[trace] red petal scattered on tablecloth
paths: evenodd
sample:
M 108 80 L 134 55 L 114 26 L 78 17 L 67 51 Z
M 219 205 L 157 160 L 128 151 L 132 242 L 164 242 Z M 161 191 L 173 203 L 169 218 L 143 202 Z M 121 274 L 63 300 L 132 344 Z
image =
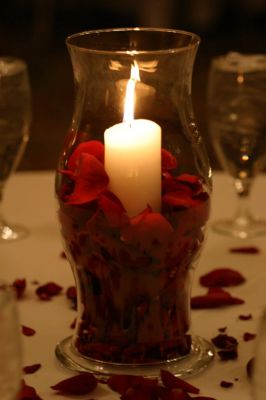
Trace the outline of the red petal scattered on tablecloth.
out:
M 75 329 L 77 320 L 75 317 L 74 319 L 70 325 L 70 327 L 71 329 Z
M 217 353 L 222 361 L 223 359 L 223 361 L 236 359 L 238 357 L 238 353 L 237 349 L 238 345 L 238 341 L 232 336 L 230 336 L 226 334 L 220 334 L 213 338 L 212 339 L 212 343 L 221 350 L 217 352 Z
M 24 279 L 18 279 L 14 280 L 14 281 L 12 285 L 16 292 L 16 295 L 18 299 L 21 299 L 23 297 L 26 287 L 26 279 L 22 278 Z
M 213 270 L 200 277 L 200 283 L 202 286 L 209 287 L 224 287 L 235 286 L 244 283 L 246 280 L 243 275 L 239 272 L 235 270 L 228 268 L 216 268 L 218 269 L 213 269 Z
M 133 375 L 122 374 L 118 375 L 112 375 L 107 381 L 108 386 L 114 391 L 117 392 L 122 395 L 127 392 L 128 389 L 135 387 L 153 387 L 157 386 L 158 381 L 157 379 L 153 379 L 145 378 L 141 376 Z
M 245 321 L 248 320 L 252 319 L 252 314 L 250 314 L 244 315 L 242 314 L 238 316 L 238 319 L 241 320 Z
M 34 329 L 24 325 L 21 326 L 22 330 L 22 334 L 26 336 L 31 336 L 35 335 L 36 331 Z
M 247 363 L 246 366 L 246 370 L 248 378 L 251 379 L 253 374 L 254 369 L 254 365 L 255 359 L 253 356 Z
M 170 372 L 166 370 L 161 370 L 161 373 L 160 371 L 162 381 L 165 387 L 170 388 L 176 388 L 181 389 L 189 393 L 199 394 L 200 390 L 198 388 L 179 378 L 175 376 Z
M 222 380 L 220 383 L 220 386 L 224 388 L 230 388 L 234 386 L 234 383 L 232 382 L 230 382 Z
M 196 309 L 213 308 L 228 306 L 242 304 L 244 303 L 244 300 L 234 297 L 228 292 L 220 288 L 216 287 L 212 288 L 210 288 L 207 293 L 208 294 L 203 295 L 195 296 L 191 298 L 191 305 L 192 309 Z
M 81 153 L 80 159 L 79 172 L 75 179 L 75 184 L 73 192 L 69 195 L 66 202 L 67 204 L 76 205 L 87 203 L 92 201 L 98 198 L 99 194 L 103 192 L 107 187 L 109 180 L 109 178 L 105 171 L 103 164 L 94 156 L 90 154 L 85 153 Z
M 42 400 L 39 396 L 34 388 L 26 384 L 24 380 L 22 380 L 21 383 L 21 388 L 20 392 L 18 396 L 18 400 Z
M 237 339 L 232 336 L 230 336 L 226 334 L 220 334 L 211 339 L 213 344 L 217 347 L 221 349 L 225 349 L 232 348 L 232 346 L 237 346 L 238 344 L 238 343 Z
M 190 395 L 185 391 L 181 389 L 162 387 L 158 387 L 157 392 L 158 395 L 160 400 L 188 400 L 192 399 Z
M 41 368 L 41 364 L 37 363 L 35 364 L 34 364 L 23 367 L 23 372 L 26 374 L 32 374 L 39 370 Z
M 237 253 L 252 254 L 256 254 L 260 253 L 260 249 L 258 247 L 254 246 L 240 246 L 242 247 L 237 247 L 231 248 L 228 250 L 232 253 Z
M 97 385 L 97 381 L 93 374 L 85 372 L 63 380 L 52 386 L 50 387 L 55 390 L 60 394 L 65 395 L 85 395 L 91 392 L 95 389 Z
M 250 332 L 245 332 L 243 335 L 243 340 L 246 341 L 254 340 L 256 338 L 256 334 L 248 333 Z
M 90 140 L 92 141 L 83 142 L 78 145 L 69 158 L 68 165 L 69 170 L 74 171 L 79 168 L 81 154 L 86 153 L 92 155 L 97 158 L 100 162 L 104 163 L 104 146 L 101 142 L 94 140 Z
M 175 169 L 177 166 L 177 160 L 175 156 L 173 154 L 166 150 L 162 148 L 161 151 L 161 155 L 162 171 L 167 170 Z
M 63 251 L 61 251 L 60 256 L 61 258 L 66 259 L 67 257 L 65 252 Z
M 54 296 L 59 295 L 63 288 L 59 285 L 53 282 L 49 282 L 45 284 L 38 287 L 35 292 L 41 300 L 49 300 Z

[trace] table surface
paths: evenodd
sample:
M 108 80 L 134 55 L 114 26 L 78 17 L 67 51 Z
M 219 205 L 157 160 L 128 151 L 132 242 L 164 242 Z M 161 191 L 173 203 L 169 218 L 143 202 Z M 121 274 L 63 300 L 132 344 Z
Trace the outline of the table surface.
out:
M 28 365 L 41 362 L 42 368 L 34 374 L 25 376 L 25 382 L 35 387 L 40 397 L 45 400 L 59 399 L 64 397 L 55 394 L 50 386 L 73 374 L 60 365 L 54 354 L 54 349 L 57 342 L 72 333 L 70 326 L 75 317 L 75 311 L 71 309 L 64 293 L 49 301 L 40 301 L 35 294 L 36 280 L 41 284 L 53 281 L 61 285 L 65 289 L 74 283 L 71 270 L 66 259 L 61 257 L 62 247 L 56 213 L 56 203 L 54 195 L 54 173 L 50 171 L 44 172 L 17 172 L 8 181 L 4 201 L 4 214 L 10 221 L 26 225 L 30 231 L 29 237 L 16 242 L 0 244 L 0 259 L 1 263 L 0 278 L 12 281 L 18 278 L 26 278 L 27 286 L 25 297 L 18 301 L 21 324 L 34 328 L 37 334 L 30 337 L 22 336 L 24 357 L 23 364 Z M 222 361 L 216 355 L 214 362 L 203 372 L 188 380 L 200 388 L 202 395 L 224 400 L 251 400 L 250 387 L 246 374 L 246 363 L 254 355 L 255 340 L 243 341 L 244 332 L 256 333 L 258 320 L 266 300 L 264 285 L 266 281 L 266 235 L 250 240 L 241 240 L 224 237 L 209 230 L 208 237 L 199 263 L 195 272 L 192 294 L 196 295 L 206 292 L 199 284 L 199 275 L 218 267 L 229 267 L 239 270 L 246 278 L 246 282 L 238 287 L 230 288 L 232 294 L 245 300 L 245 304 L 218 309 L 192 310 L 192 331 L 209 340 L 219 333 L 218 329 L 227 326 L 226 333 L 235 337 L 239 342 L 239 351 L 238 360 Z M 218 217 L 226 217 L 232 213 L 236 205 L 234 192 L 230 182 L 223 173 L 215 173 L 213 181 L 214 185 L 211 218 L 210 222 Z M 251 197 L 251 207 L 258 217 L 266 217 L 265 201 L 266 195 L 266 175 L 256 178 Z M 229 252 L 229 248 L 241 245 L 254 245 L 260 248 L 260 255 L 234 254 Z M 89 397 L 97 399 L 119 399 L 119 395 L 112 392 L 104 385 L 100 385 Z M 233 387 L 225 389 L 220 386 L 221 379 L 235 383 Z M 246 321 L 239 320 L 238 315 L 252 313 L 253 319 Z

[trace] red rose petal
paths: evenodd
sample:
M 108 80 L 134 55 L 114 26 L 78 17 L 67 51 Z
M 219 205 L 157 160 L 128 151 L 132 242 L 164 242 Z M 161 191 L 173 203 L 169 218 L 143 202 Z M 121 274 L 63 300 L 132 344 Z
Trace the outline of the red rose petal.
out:
M 157 386 L 158 380 L 156 379 L 151 379 L 136 375 L 120 374 L 118 375 L 112 375 L 107 381 L 108 386 L 114 391 L 115 391 L 122 395 L 123 394 L 130 388 L 135 387 L 153 387 Z
M 237 253 L 252 254 L 256 254 L 260 253 L 260 249 L 258 247 L 254 246 L 242 246 L 238 247 L 231 248 L 228 250 L 232 253 Z
M 177 377 L 170 372 L 166 370 L 161 370 L 161 378 L 163 383 L 165 387 L 170 388 L 174 388 L 181 389 L 189 393 L 191 393 L 198 394 L 200 390 L 194 386 L 183 380 Z
M 66 296 L 71 302 L 72 308 L 75 309 L 77 308 L 77 290 L 75 286 L 71 286 L 67 288 L 66 292 Z
M 195 296 L 191 298 L 191 305 L 192 309 L 214 308 L 227 306 L 243 304 L 244 300 L 234 297 L 228 292 L 220 288 L 216 287 L 212 288 L 210 288 L 207 293 L 208 294 L 203 295 Z
M 227 327 L 220 327 L 222 328 L 218 328 L 219 332 L 224 333 L 227 329 Z
M 238 358 L 238 354 L 236 346 L 235 348 L 223 350 L 218 351 L 217 353 L 221 360 L 223 361 L 234 360 Z
M 168 245 L 173 233 L 173 229 L 170 224 L 162 214 L 153 212 L 149 209 L 147 209 L 135 217 L 130 219 L 130 224 L 122 228 L 121 232 L 123 240 L 127 243 L 138 245 L 141 249 L 145 250 L 154 249 L 155 245 L 158 248 L 162 248 Z
M 39 287 L 35 291 L 41 301 L 42 300 L 48 300 L 52 297 L 57 295 L 62 291 L 62 287 L 59 285 L 53 282 L 49 282 Z
M 177 166 L 177 160 L 175 156 L 173 154 L 166 150 L 162 148 L 161 150 L 162 170 L 168 170 L 175 169 Z
M 78 145 L 69 158 L 68 165 L 69 170 L 74 171 L 78 168 L 79 168 L 80 158 L 82 153 L 85 153 L 90 154 L 96 157 L 99 161 L 103 163 L 104 159 L 104 146 L 101 142 L 94 140 L 91 141 L 83 142 Z
M 23 367 L 23 372 L 26 374 L 32 374 L 39 370 L 41 368 L 41 364 L 37 363 L 38 364 L 34 364 Z
M 185 391 L 181 389 L 177 389 L 173 388 L 172 389 L 165 387 L 158 387 L 158 390 L 157 390 L 159 397 L 160 400 L 190 400 L 191 398 L 191 396 Z
M 253 375 L 254 368 L 255 358 L 253 357 L 247 362 L 246 366 L 246 370 L 248 378 L 251 379 Z
M 224 388 L 228 388 L 233 387 L 234 383 L 232 382 L 230 382 L 222 380 L 220 383 L 220 386 Z
M 71 329 L 75 329 L 77 320 L 75 317 L 74 319 L 70 325 L 70 327 Z
M 31 336 L 35 335 L 36 331 L 34 329 L 27 326 L 22 325 L 22 334 L 26 336 Z
M 24 380 L 22 380 L 21 384 L 21 388 L 20 392 L 18 396 L 18 400 L 42 400 L 38 395 L 35 389 L 32 387 L 26 384 Z
M 243 339 L 244 341 L 248 341 L 252 340 L 256 338 L 256 334 L 248 333 L 250 332 L 245 332 L 243 335 Z
M 202 286 L 209 287 L 216 287 L 221 286 L 225 287 L 234 286 L 238 285 L 246 281 L 242 274 L 235 270 L 228 268 L 217 268 L 219 269 L 214 269 L 206 274 L 201 276 L 200 279 L 200 283 Z
M 215 398 L 204 396 L 197 396 L 192 398 L 194 399 L 192 400 L 217 400 Z
M 248 320 L 252 319 L 252 314 L 250 314 L 244 315 L 242 314 L 238 316 L 238 319 L 241 320 Z
M 111 227 L 120 227 L 124 224 L 128 222 L 128 218 L 126 215 L 125 209 L 120 201 L 113 193 L 109 191 L 106 191 L 100 196 L 99 201 L 99 205 L 100 207 L 103 211 Z
M 52 386 L 50 387 L 55 390 L 60 394 L 65 395 L 83 395 L 87 394 L 91 392 L 95 389 L 97 385 L 97 381 L 93 374 L 84 372 L 69 378 L 63 380 Z
M 63 251 L 61 251 L 60 256 L 61 258 L 66 259 L 67 257 L 65 252 Z
M 193 175 L 184 173 L 177 177 L 178 181 L 183 183 L 191 187 L 194 193 L 196 193 L 200 190 L 202 189 L 202 185 L 201 181 L 198 176 Z
M 16 279 L 13 283 L 12 285 L 16 292 L 17 298 L 20 299 L 23 297 L 26 287 L 26 279 Z
M 226 349 L 234 347 L 238 345 L 238 341 L 232 336 L 230 336 L 226 334 L 220 334 L 211 339 L 213 344 L 217 347 L 221 349 Z
M 109 180 L 108 176 L 105 171 L 102 163 L 94 156 L 86 153 L 82 153 L 80 157 L 80 163 L 79 170 L 78 174 L 75 179 L 75 184 L 74 191 L 68 196 L 67 203 L 75 205 L 82 204 L 89 202 L 98 198 L 99 194 L 104 191 L 107 187 Z
M 169 205 L 173 207 L 187 208 L 195 206 L 199 204 L 201 204 L 201 200 L 193 198 L 184 191 L 183 190 L 179 191 L 169 192 L 162 196 L 162 200 L 164 204 Z

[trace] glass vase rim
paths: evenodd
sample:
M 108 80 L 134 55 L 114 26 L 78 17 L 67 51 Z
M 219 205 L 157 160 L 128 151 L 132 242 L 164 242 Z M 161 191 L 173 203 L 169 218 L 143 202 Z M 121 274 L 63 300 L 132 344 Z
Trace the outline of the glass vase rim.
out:
M 120 27 L 116 28 L 110 28 L 98 29 L 86 30 L 76 33 L 70 35 L 66 37 L 66 43 L 67 47 L 75 49 L 80 49 L 78 50 L 85 53 L 98 54 L 102 54 L 111 55 L 113 54 L 126 55 L 165 54 L 178 53 L 183 52 L 196 47 L 200 44 L 201 40 L 200 36 L 195 33 L 189 31 L 178 29 L 168 28 L 146 27 Z M 192 41 L 186 45 L 180 46 L 173 46 L 166 49 L 144 50 L 116 50 L 96 49 L 76 44 L 70 42 L 73 40 L 81 37 L 87 35 L 94 35 L 106 33 L 111 32 L 157 32 L 180 35 L 191 37 Z

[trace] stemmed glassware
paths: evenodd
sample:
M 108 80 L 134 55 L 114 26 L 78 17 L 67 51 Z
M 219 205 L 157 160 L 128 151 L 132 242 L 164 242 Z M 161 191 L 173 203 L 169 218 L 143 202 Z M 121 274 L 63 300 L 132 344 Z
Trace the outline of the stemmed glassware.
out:
M 2 57 L 0 60 L 0 207 L 2 202 L 5 185 L 8 179 L 17 166 L 23 154 L 29 135 L 29 129 L 31 117 L 30 94 L 30 88 L 28 76 L 27 64 L 22 60 L 10 57 Z M 11 225 L 6 222 L 0 210 L 0 241 L 7 241 L 19 239 L 27 235 L 28 229 L 18 225 Z
M 211 138 L 218 158 L 222 166 L 232 178 L 238 199 L 238 205 L 236 213 L 231 219 L 216 221 L 213 226 L 214 230 L 223 234 L 244 239 L 257 236 L 266 233 L 266 221 L 254 218 L 249 208 L 249 202 L 250 192 L 254 179 L 266 164 L 266 55 L 251 54 L 247 55 L 232 52 L 222 56 L 214 58 L 211 63 L 208 85 L 208 121 Z
M 15 400 L 20 388 L 22 373 L 21 347 L 19 327 L 15 296 L 13 290 L 7 283 L 0 281 L 0 361 L 0 396 L 1 400 Z

